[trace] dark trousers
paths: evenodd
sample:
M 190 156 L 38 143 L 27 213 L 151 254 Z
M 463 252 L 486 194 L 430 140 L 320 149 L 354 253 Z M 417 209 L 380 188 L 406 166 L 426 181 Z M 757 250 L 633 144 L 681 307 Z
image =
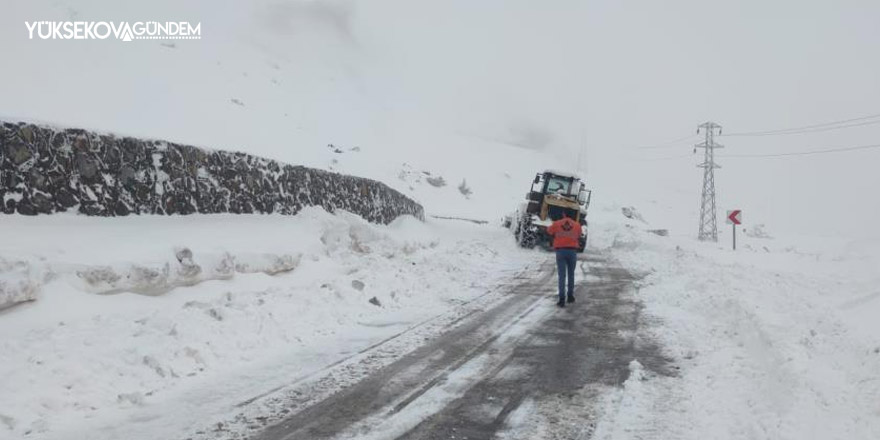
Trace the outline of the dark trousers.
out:
M 565 288 L 566 284 L 566 274 L 567 276 L 567 291 L 568 295 L 573 295 L 574 287 L 574 275 L 577 259 L 577 254 L 575 250 L 571 249 L 556 249 L 556 257 L 558 273 L 558 292 L 560 301 L 564 301 L 566 297 L 566 292 Z

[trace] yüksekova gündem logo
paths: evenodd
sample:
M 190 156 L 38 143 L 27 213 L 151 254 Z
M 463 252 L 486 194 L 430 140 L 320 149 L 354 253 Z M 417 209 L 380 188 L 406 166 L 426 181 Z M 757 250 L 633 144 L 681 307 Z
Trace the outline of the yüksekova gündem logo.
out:
M 154 21 L 136 22 L 80 21 L 34 21 L 36 22 L 24 22 L 30 39 L 55 40 L 99 40 L 114 39 L 123 41 L 142 40 L 201 39 L 200 22 L 193 25 L 188 22 L 158 22 Z

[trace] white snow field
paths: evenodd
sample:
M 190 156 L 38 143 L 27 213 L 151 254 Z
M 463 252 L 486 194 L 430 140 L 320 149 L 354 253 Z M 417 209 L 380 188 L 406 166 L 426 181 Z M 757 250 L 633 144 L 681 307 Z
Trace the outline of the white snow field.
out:
M 1 258 L 18 262 L 38 289 L 36 301 L 0 312 L 0 426 L 10 438 L 64 439 L 69 438 L 115 439 L 186 438 L 218 421 L 226 432 L 248 431 L 245 423 L 236 427 L 237 404 L 265 396 L 406 329 L 485 295 L 525 265 L 545 257 L 541 252 L 517 249 L 508 231 L 495 225 L 403 218 L 388 226 L 371 225 L 345 212 L 332 215 L 312 207 L 295 217 L 234 215 L 104 218 L 69 215 L 1 218 L 0 226 L 17 231 L 3 242 Z M 643 221 L 627 219 L 616 202 L 597 202 L 592 211 L 591 248 L 607 251 L 644 277 L 638 294 L 653 333 L 680 368 L 679 378 L 650 377 L 633 358 L 633 374 L 623 389 L 606 394 L 595 438 L 870 439 L 880 434 L 880 326 L 875 318 L 880 310 L 877 242 L 742 237 L 735 253 L 722 244 L 699 243 L 689 234 L 655 235 L 646 231 L 659 224 L 646 214 Z M 385 354 L 390 360 L 413 347 L 403 344 Z M 191 259 L 177 260 L 183 249 L 191 251 Z M 189 276 L 197 264 L 199 276 Z
M 318 208 L 308 208 L 295 217 L 233 215 L 109 218 L 63 215 L 35 217 L 4 216 L 0 221 L 4 231 L 16 231 L 4 240 L 0 256 L 20 262 L 38 289 L 37 300 L 0 312 L 0 429 L 4 438 L 171 438 L 192 434 L 204 424 L 229 416 L 235 404 L 287 383 L 484 293 L 530 260 L 527 252 L 518 250 L 504 229 L 461 222 L 422 222 L 405 216 L 387 227 L 372 225 L 348 213 L 329 214 Z M 176 257 L 189 251 L 182 264 Z
M 680 366 L 680 378 L 647 377 L 635 358 L 626 387 L 610 396 L 594 437 L 600 439 L 666 438 L 685 439 L 880 439 L 880 320 L 880 243 L 876 240 L 840 240 L 805 237 L 773 238 L 738 237 L 737 251 L 730 250 L 731 243 L 700 243 L 690 234 L 673 234 L 663 238 L 645 231 L 647 224 L 637 221 L 619 222 L 594 220 L 617 217 L 617 207 L 594 211 L 593 246 L 608 246 L 624 265 L 647 275 L 637 297 L 645 304 L 643 312 L 655 322 L 653 333 Z

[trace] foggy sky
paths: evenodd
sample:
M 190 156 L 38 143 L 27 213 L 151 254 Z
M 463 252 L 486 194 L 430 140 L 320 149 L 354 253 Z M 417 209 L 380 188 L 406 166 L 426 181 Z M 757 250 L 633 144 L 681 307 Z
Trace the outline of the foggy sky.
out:
M 721 123 L 729 133 L 795 127 L 880 113 L 880 57 L 874 56 L 880 44 L 880 2 L 760 1 L 716 2 L 675 0 L 662 2 L 650 1 L 501 1 L 393 2 L 381 2 L 383 7 L 357 5 L 358 16 L 366 23 L 382 22 L 381 30 L 364 24 L 364 39 L 399 62 L 396 72 L 382 72 L 430 111 L 439 112 L 459 128 L 520 143 L 515 126 L 523 126 L 552 140 L 549 147 L 576 160 L 578 149 L 585 149 L 583 167 L 601 183 L 650 199 L 665 199 L 669 190 L 692 203 L 681 208 L 692 211 L 694 230 L 702 176 L 691 146 L 698 138 L 655 149 L 637 149 L 693 134 L 697 124 L 709 120 Z M 836 131 L 787 136 L 718 138 L 727 147 L 717 153 L 723 168 L 717 171 L 719 211 L 741 207 L 750 221 L 772 223 L 772 229 L 818 234 L 876 234 L 874 224 L 880 215 L 879 150 L 781 158 L 723 158 L 725 154 L 792 152 L 880 143 L 880 124 Z
M 213 33 L 218 41 L 205 41 L 204 53 L 221 51 L 220 38 L 239 41 L 295 64 L 314 65 L 339 73 L 339 87 L 354 90 L 364 99 L 356 105 L 372 120 L 425 120 L 452 132 L 548 152 L 580 164 L 599 189 L 630 196 L 636 201 L 660 200 L 681 208 L 681 221 L 696 224 L 701 175 L 690 139 L 660 148 L 640 149 L 691 135 L 699 123 L 709 120 L 722 124 L 728 133 L 794 127 L 880 113 L 880 27 L 880 1 L 710 1 L 436 0 L 345 1 L 163 2 L 162 14 L 203 22 L 203 32 Z M 787 230 L 817 234 L 878 235 L 874 226 L 880 214 L 879 150 L 781 158 L 723 158 L 725 154 L 777 153 L 880 143 L 880 124 L 836 131 L 788 136 L 718 138 L 727 147 L 718 153 L 723 168 L 717 171 L 719 210 L 742 208 L 746 222 L 768 223 L 769 230 Z M 24 40 L 23 18 L 44 12 L 48 3 L 1 0 L 5 11 L 0 46 L 10 67 L 27 58 L 24 52 L 43 50 Z M 133 5 L 100 1 L 62 2 L 113 19 L 150 15 L 154 3 Z M 319 118 L 325 101 L 304 101 L 298 114 Z M 24 112 L 28 117 L 52 111 L 35 105 Z M 110 69 L 118 52 L 102 56 Z M 6 83 L 2 92 L 21 87 Z

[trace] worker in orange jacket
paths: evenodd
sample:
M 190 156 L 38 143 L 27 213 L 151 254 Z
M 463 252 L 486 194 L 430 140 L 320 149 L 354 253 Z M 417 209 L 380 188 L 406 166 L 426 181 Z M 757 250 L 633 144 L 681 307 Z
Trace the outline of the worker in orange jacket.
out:
M 575 303 L 574 290 L 574 273 L 577 260 L 577 252 L 579 248 L 579 241 L 581 233 L 581 225 L 576 221 L 570 218 L 567 213 L 563 213 L 563 217 L 555 221 L 548 227 L 547 231 L 553 238 L 553 247 L 556 252 L 556 257 L 558 273 L 558 291 L 559 299 L 556 306 L 565 307 L 566 302 L 571 303 Z M 566 293 L 566 277 L 567 279 L 567 296 Z

